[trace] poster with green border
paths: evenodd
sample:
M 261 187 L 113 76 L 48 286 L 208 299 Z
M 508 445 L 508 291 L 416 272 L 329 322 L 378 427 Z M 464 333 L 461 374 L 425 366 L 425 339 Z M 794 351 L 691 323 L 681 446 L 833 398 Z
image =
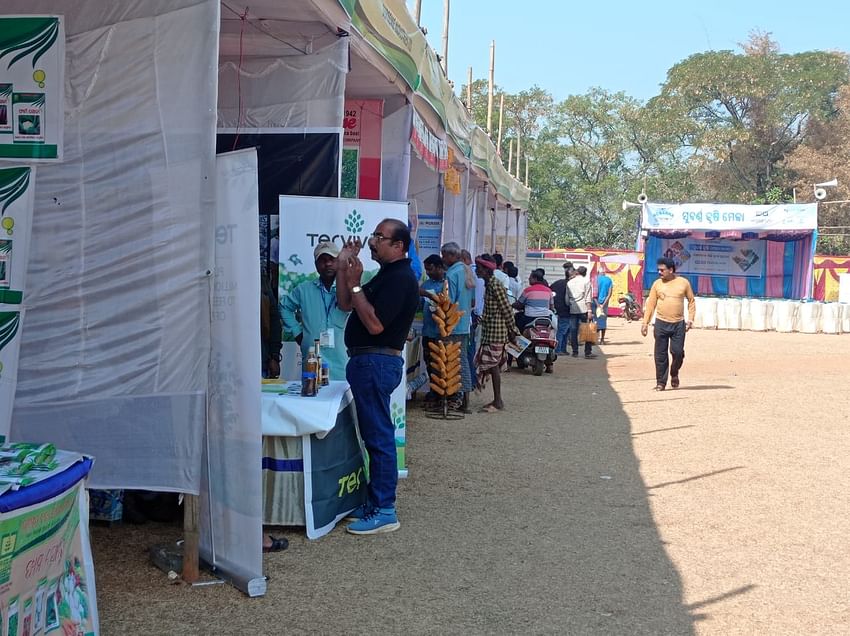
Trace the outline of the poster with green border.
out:
M 0 16 L 0 159 L 13 159 L 27 161 L 61 161 L 63 153 L 65 37 L 63 16 Z

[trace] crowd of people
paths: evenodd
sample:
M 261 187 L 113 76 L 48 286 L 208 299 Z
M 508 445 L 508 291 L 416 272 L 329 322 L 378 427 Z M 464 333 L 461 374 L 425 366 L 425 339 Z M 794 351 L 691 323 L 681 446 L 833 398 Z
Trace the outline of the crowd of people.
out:
M 501 393 L 502 373 L 510 367 L 507 347 L 537 318 L 548 317 L 557 322 L 557 353 L 579 357 L 580 326 L 594 323 L 598 337 L 584 339 L 584 359 L 595 359 L 594 344 L 604 344 L 613 283 L 606 274 L 598 275 L 595 293 L 586 268 L 565 261 L 563 278 L 548 284 L 543 268 L 530 272 L 526 286 L 520 282 L 516 265 L 495 253 L 474 257 L 455 242 L 444 243 L 440 252 L 424 259 L 425 280 L 420 285 L 408 255 L 412 238 L 406 223 L 385 218 L 366 241 L 372 260 L 380 265 L 378 272 L 366 275 L 359 254 L 363 247 L 359 241 L 350 241 L 340 249 L 331 242 L 317 244 L 313 255 L 318 278 L 300 284 L 281 302 L 279 314 L 268 284 L 262 286 L 263 373 L 270 378 L 280 373 L 280 330 L 300 344 L 303 352 L 319 339 L 323 358 L 330 363 L 330 379 L 349 382 L 358 414 L 360 433 L 370 459 L 367 503 L 350 514 L 347 530 L 354 534 L 376 534 L 394 531 L 400 526 L 395 508 L 397 464 L 393 422 L 390 413 L 390 395 L 405 376 L 403 350 L 417 312 L 421 307 L 423 348 L 427 372 L 436 372 L 427 343 L 440 340 L 460 343 L 461 387 L 450 403 L 452 408 L 469 413 L 471 393 L 492 386 L 493 399 L 480 407 L 480 412 L 493 413 L 506 408 Z M 675 276 L 675 264 L 662 258 L 659 262 L 659 281 L 652 287 L 642 331 L 645 336 L 653 309 L 659 309 L 655 325 L 657 390 L 664 390 L 669 375 L 672 387 L 679 385 L 678 373 L 684 357 L 684 335 L 691 325 L 695 308 L 688 280 Z M 463 314 L 449 336 L 442 338 L 433 317 L 433 295 L 445 292 Z M 266 535 L 264 549 L 281 549 L 278 540 Z M 683 318 L 683 299 L 689 300 L 689 321 Z M 673 357 L 669 365 L 668 347 Z

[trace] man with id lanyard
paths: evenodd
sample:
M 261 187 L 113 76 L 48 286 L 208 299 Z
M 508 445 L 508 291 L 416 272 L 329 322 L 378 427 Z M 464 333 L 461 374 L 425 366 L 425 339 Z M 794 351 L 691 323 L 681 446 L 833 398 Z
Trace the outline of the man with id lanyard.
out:
M 335 281 L 339 248 L 331 242 L 321 242 L 314 249 L 315 265 L 319 278 L 303 282 L 294 289 L 282 300 L 281 309 L 284 332 L 295 339 L 302 351 L 302 359 L 306 359 L 309 348 L 313 346 L 314 340 L 320 340 L 321 353 L 322 359 L 328 363 L 330 380 L 345 380 L 348 357 L 344 343 L 345 326 L 350 312 L 342 311 L 337 304 L 336 287 Z

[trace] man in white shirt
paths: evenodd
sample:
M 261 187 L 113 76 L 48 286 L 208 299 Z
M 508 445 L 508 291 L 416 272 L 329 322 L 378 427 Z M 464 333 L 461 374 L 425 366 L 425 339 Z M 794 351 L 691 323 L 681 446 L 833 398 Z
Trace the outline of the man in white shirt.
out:
M 582 266 L 572 271 L 570 280 L 567 284 L 570 294 L 570 343 L 572 350 L 572 357 L 578 357 L 578 334 L 579 324 L 583 322 L 590 322 L 592 318 L 592 303 L 593 295 L 592 284 L 586 276 L 587 269 Z M 592 352 L 592 343 L 589 338 L 584 345 L 584 356 L 587 360 L 597 357 Z

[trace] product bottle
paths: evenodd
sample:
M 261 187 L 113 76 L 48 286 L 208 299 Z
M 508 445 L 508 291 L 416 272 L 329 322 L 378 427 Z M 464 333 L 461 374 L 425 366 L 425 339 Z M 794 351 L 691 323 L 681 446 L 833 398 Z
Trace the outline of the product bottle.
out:
M 329 365 L 326 360 L 322 360 L 321 365 L 321 369 L 320 373 L 321 377 L 321 386 L 329 386 Z
M 317 393 L 322 384 L 321 381 L 321 369 L 324 361 L 321 355 L 321 347 L 319 339 L 314 339 L 314 349 L 316 353 L 317 362 L 316 365 L 317 372 L 316 381 Z
M 310 346 L 307 358 L 303 366 L 301 395 L 307 397 L 313 397 L 317 395 L 318 363 L 314 348 Z

